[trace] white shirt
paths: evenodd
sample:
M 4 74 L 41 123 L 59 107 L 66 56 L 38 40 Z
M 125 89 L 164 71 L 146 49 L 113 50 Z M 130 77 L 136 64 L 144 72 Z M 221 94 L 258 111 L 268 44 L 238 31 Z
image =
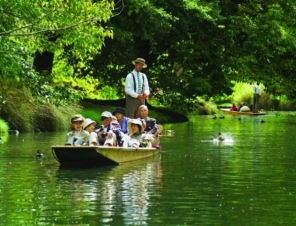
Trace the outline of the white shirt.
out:
M 254 94 L 258 94 L 261 95 L 260 87 L 258 85 L 254 85 L 253 88 L 253 92 Z
M 251 109 L 247 106 L 244 106 L 242 107 L 241 107 L 239 112 L 251 111 L 249 110 Z
M 90 132 L 89 135 L 89 145 L 93 144 L 98 145 L 98 140 L 97 133 L 93 132 Z
M 138 91 L 139 91 L 138 88 L 139 86 L 137 76 L 137 71 L 134 70 L 126 76 L 125 85 L 125 93 L 132 97 L 137 98 L 139 94 Z M 140 86 L 142 86 L 144 90 L 142 91 L 147 95 L 151 94 L 150 93 L 148 81 L 147 76 L 143 73 L 139 72 L 140 82 L 141 82 Z M 135 82 L 136 92 L 134 89 L 134 81 L 133 76 L 134 74 Z M 144 84 L 142 84 L 143 82 L 143 76 L 144 78 Z

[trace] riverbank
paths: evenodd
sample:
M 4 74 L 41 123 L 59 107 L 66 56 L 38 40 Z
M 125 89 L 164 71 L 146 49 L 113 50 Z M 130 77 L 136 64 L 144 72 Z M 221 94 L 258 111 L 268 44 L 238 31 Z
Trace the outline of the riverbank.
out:
M 22 103 L 22 108 L 17 109 L 7 106 L 7 112 L 2 113 L 0 116 L 0 133 L 6 133 L 10 130 L 16 130 L 22 133 L 27 132 L 50 132 L 65 131 L 70 129 L 69 121 L 72 115 L 77 114 L 81 114 L 85 117 L 93 119 L 100 125 L 100 116 L 103 111 L 108 111 L 113 112 L 116 107 L 125 107 L 125 99 L 113 100 L 100 100 L 86 99 L 76 104 L 56 107 L 50 104 L 33 105 L 30 103 Z M 164 124 L 168 123 L 185 122 L 190 120 L 186 116 L 175 112 L 163 107 L 159 107 L 151 106 L 148 102 L 147 104 L 149 111 L 149 116 L 156 118 L 158 123 Z
M 82 107 L 79 113 L 83 115 L 85 117 L 91 118 L 97 122 L 98 124 L 99 122 L 100 116 L 103 111 L 109 111 L 112 113 L 115 109 L 117 107 L 121 107 L 125 108 L 125 99 L 113 100 L 101 100 L 85 99 L 79 103 Z M 170 110 L 170 109 L 163 107 L 153 106 L 148 103 L 145 104 L 148 106 L 149 112 L 149 116 L 155 118 L 159 124 L 174 123 L 184 122 L 189 121 L 188 117 L 184 115 Z

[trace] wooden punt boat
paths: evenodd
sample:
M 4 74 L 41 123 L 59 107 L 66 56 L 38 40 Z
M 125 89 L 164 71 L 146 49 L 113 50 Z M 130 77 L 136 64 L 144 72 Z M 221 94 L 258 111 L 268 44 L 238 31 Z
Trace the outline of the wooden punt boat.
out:
M 246 112 L 240 112 L 234 111 L 230 111 L 230 109 L 219 109 L 222 111 L 226 114 L 229 115 L 238 116 L 243 115 L 256 116 L 265 115 L 268 113 L 266 112 L 262 112 L 254 113 L 250 111 Z
M 61 146 L 55 145 L 51 147 L 53 156 L 59 162 L 61 166 L 71 167 L 72 166 L 80 166 L 89 167 L 98 166 L 117 165 L 125 163 L 139 160 L 155 156 L 159 153 L 159 149 L 155 148 L 131 148 L 103 146 Z

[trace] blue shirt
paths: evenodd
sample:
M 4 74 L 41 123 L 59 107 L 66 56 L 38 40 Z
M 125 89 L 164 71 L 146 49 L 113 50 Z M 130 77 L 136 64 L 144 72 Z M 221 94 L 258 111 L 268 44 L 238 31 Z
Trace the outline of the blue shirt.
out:
M 120 121 L 121 131 L 125 134 L 129 133 L 127 132 L 127 128 L 128 120 L 131 118 L 125 117 L 124 116 L 121 122 Z

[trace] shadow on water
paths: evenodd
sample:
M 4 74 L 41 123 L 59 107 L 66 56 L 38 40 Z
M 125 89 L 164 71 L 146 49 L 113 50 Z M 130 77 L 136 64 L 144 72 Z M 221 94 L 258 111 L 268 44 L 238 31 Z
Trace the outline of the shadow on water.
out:
M 170 225 L 272 225 L 295 225 L 296 179 L 296 147 L 294 130 L 296 125 L 295 116 L 269 116 L 246 117 L 241 120 L 234 117 L 216 118 L 201 116 L 193 117 L 190 122 L 164 125 L 164 130 L 174 130 L 174 136 L 161 136 L 160 141 L 163 148 L 160 152 L 161 159 L 153 159 L 116 166 L 100 168 L 60 168 L 59 163 L 52 157 L 50 145 L 64 143 L 65 133 L 28 134 L 10 135 L 7 141 L 0 146 L 0 184 L 1 224 L 6 225 Z M 229 135 L 234 140 L 232 144 L 214 142 L 213 139 L 219 132 Z M 41 150 L 44 156 L 35 160 L 36 150 Z

